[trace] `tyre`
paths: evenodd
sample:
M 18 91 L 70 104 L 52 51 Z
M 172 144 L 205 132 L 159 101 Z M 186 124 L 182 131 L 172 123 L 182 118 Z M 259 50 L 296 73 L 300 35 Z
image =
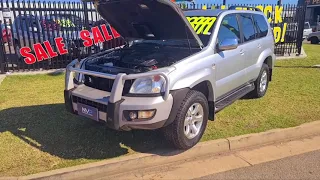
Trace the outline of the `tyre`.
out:
M 208 119 L 208 102 L 206 97 L 202 93 L 197 91 L 191 90 L 187 95 L 183 101 L 176 115 L 175 119 L 173 123 L 163 128 L 164 134 L 167 140 L 171 142 L 176 148 L 181 149 L 188 149 L 192 147 L 197 144 L 200 140 L 206 128 Z
M 319 43 L 319 39 L 317 37 L 313 37 L 310 39 L 312 45 L 313 44 L 318 44 Z
M 249 92 L 249 96 L 253 98 L 259 98 L 263 97 L 266 93 L 268 88 L 270 77 L 270 73 L 269 68 L 267 64 L 263 64 L 259 75 L 256 81 L 254 82 L 255 88 L 250 94 Z

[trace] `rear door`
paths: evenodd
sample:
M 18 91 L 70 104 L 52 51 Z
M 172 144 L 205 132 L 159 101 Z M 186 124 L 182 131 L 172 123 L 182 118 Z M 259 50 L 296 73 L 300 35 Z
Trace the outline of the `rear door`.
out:
M 245 59 L 244 64 L 246 71 L 246 75 L 245 80 L 246 82 L 256 79 L 255 75 L 254 75 L 258 65 L 256 64 L 261 53 L 263 48 L 262 47 L 262 43 L 259 39 L 259 35 L 255 26 L 252 15 L 249 13 L 244 13 L 239 15 L 239 20 L 242 34 L 243 38 L 243 43 L 242 48 L 244 49 Z
M 256 36 L 257 47 L 256 48 L 256 57 L 249 60 L 249 62 L 247 70 L 247 74 L 248 80 L 251 80 L 257 78 L 260 72 L 260 67 L 257 63 L 259 57 L 263 52 L 265 50 L 269 48 L 273 48 L 274 39 L 273 36 L 268 36 L 269 32 L 269 27 L 266 20 L 265 16 L 260 14 L 252 14 L 253 20 L 257 31 Z

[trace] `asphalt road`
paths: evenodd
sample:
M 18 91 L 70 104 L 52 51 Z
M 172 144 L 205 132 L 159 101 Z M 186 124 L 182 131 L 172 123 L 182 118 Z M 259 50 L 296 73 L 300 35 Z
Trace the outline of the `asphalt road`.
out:
M 315 151 L 282 159 L 278 160 L 247 167 L 232 170 L 203 177 L 198 179 L 211 179 L 213 180 L 218 179 L 225 180 L 238 179 L 236 180 L 243 179 L 249 180 L 273 179 L 301 179 L 305 180 L 310 179 L 320 179 L 320 150 Z

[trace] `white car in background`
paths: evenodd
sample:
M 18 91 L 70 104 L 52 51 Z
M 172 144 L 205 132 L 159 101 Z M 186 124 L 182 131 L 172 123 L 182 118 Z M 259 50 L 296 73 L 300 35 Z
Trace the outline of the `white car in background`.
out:
M 312 27 L 311 27 L 309 22 L 305 22 L 303 34 L 303 39 L 304 39 L 308 38 L 309 34 L 311 34 L 313 31 Z
M 320 31 L 316 31 L 318 32 L 313 32 L 308 35 L 307 41 L 310 41 L 312 45 L 313 44 L 319 44 L 320 40 Z

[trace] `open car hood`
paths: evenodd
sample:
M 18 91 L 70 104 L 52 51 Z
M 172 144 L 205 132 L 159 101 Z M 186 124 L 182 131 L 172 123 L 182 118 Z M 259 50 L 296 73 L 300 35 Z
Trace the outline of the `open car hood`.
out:
M 85 1 L 89 1 L 93 2 L 96 9 L 101 16 L 112 26 L 116 29 L 123 38 L 128 39 L 140 39 L 157 40 L 180 39 L 189 39 L 194 40 L 198 43 L 200 47 L 204 47 L 200 39 L 184 15 L 183 11 L 175 4 L 169 0 L 82 0 Z

